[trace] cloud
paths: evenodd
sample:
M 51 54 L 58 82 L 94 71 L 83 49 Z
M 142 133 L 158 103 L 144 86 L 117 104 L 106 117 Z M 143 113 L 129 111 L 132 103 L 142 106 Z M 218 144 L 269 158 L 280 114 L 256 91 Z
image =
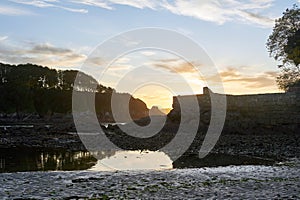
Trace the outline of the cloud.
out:
M 32 63 L 41 65 L 45 65 L 51 67 L 74 67 L 78 66 L 86 59 L 85 55 L 78 53 L 73 50 L 69 49 L 56 47 L 48 43 L 36 44 L 29 45 L 29 48 L 24 48 L 6 43 L 0 49 L 0 61 L 2 62 L 14 64 L 27 63 Z
M 156 54 L 155 52 L 151 51 L 142 51 L 141 54 L 145 56 L 152 56 Z
M 229 21 L 237 21 L 245 23 L 256 24 L 260 26 L 267 27 L 271 27 L 274 23 L 274 19 L 264 16 L 260 13 L 267 9 L 271 7 L 274 0 L 244 0 L 240 1 L 236 0 L 180 0 L 169 1 L 165 0 L 161 1 L 155 0 L 90 0 L 71 0 L 74 2 L 91 6 L 95 6 L 110 10 L 114 9 L 114 5 L 124 5 L 141 9 L 145 9 L 146 8 L 154 10 L 166 10 L 173 13 L 173 14 L 191 17 L 201 20 L 206 21 L 213 22 L 219 24 L 223 24 Z
M 228 67 L 225 71 L 221 71 L 219 74 L 221 77 L 226 78 L 239 78 L 241 76 L 239 72 L 234 68 L 230 67 Z
M 139 9 L 150 9 L 160 11 L 164 10 L 172 13 L 178 15 L 190 17 L 201 20 L 219 24 L 223 24 L 230 21 L 257 25 L 263 27 L 272 27 L 275 20 L 271 17 L 263 15 L 264 11 L 272 7 L 274 0 L 176 0 L 172 1 L 164 0 L 71 0 L 65 1 L 69 4 L 67 8 L 62 1 L 56 0 L 9 0 L 15 3 L 29 5 L 41 8 L 54 7 L 73 12 L 88 13 L 88 9 L 77 9 L 78 5 L 102 8 L 103 9 L 113 10 L 119 5 L 133 7 Z
M 116 59 L 114 63 L 117 64 L 125 64 L 131 61 L 131 59 L 127 57 L 120 57 L 122 58 L 118 58 L 117 61 Z
M 52 3 L 59 2 L 55 0 L 10 0 L 10 1 L 15 3 L 29 5 L 42 8 L 48 7 L 52 7 L 55 5 Z
M 84 9 L 75 9 L 66 7 L 56 6 L 54 7 L 56 7 L 67 11 L 79 13 L 84 13 L 82 14 L 88 13 L 88 10 Z
M 137 8 L 143 9 L 144 8 L 148 8 L 155 9 L 156 6 L 157 8 L 157 2 L 159 1 L 155 0 L 150 1 L 152 0 L 111 0 L 109 1 L 113 4 L 125 5 L 130 6 Z
M 61 48 L 55 47 L 52 45 L 48 43 L 44 43 L 42 44 L 38 44 L 33 47 L 32 50 L 28 51 L 29 53 L 44 54 L 60 55 L 64 55 L 72 53 L 72 50 L 64 48 Z
M 20 8 L 9 6 L 0 5 L 0 15 L 16 16 L 27 15 L 32 15 L 33 13 L 29 11 L 22 8 L 22 9 Z
M 131 65 L 126 65 L 124 64 L 120 65 L 122 64 L 118 65 L 109 66 L 108 70 L 111 71 L 109 70 L 114 71 L 121 71 L 131 69 L 134 67 Z
M 202 1 L 180 0 L 176 0 L 174 4 L 168 3 L 164 4 L 164 8 L 170 11 L 175 14 L 180 15 L 192 17 L 206 21 L 217 22 L 218 24 L 222 24 L 229 19 L 224 13 L 224 12 L 221 8 L 219 2 L 214 0 L 207 1 L 207 0 Z
M 258 24 L 264 27 L 272 27 L 274 24 L 274 19 L 271 19 L 267 17 L 257 14 L 245 11 L 240 11 L 240 16 L 244 16 L 243 17 L 241 20 L 245 22 L 250 21 L 254 23 Z
M 8 36 L 0 36 L 0 42 L 5 40 L 8 39 Z
M 104 58 L 98 57 L 88 57 L 86 61 L 87 64 L 90 65 L 96 66 L 100 66 L 106 63 L 105 62 L 103 59 Z
M 165 3 L 164 8 L 170 11 L 175 14 L 180 15 L 187 16 L 206 21 L 214 22 L 218 24 L 223 24 L 229 21 L 239 21 L 241 22 L 255 24 L 266 27 L 270 27 L 273 26 L 274 20 L 264 16 L 259 15 L 257 11 L 263 11 L 266 9 L 271 7 L 273 0 L 264 0 L 260 1 L 256 0 L 245 0 L 241 1 L 233 0 L 205 0 L 201 1 L 195 0 L 177 0 L 173 3 Z
M 107 2 L 96 0 L 71 0 L 72 3 L 81 4 L 89 6 L 97 7 L 110 10 L 113 10 L 113 6 L 112 8 Z
M 219 74 L 222 79 L 223 84 L 228 84 L 232 83 L 236 86 L 237 85 L 243 86 L 250 89 L 274 87 L 275 83 L 275 80 L 278 74 L 278 72 L 274 71 L 266 71 L 261 73 L 255 74 L 244 74 L 240 72 L 235 68 L 230 67 L 225 70 L 221 71 Z M 215 77 L 211 76 L 213 77 L 209 77 L 209 79 L 214 79 Z
M 69 2 L 80 4 L 91 6 L 98 7 L 110 10 L 114 9 L 105 2 L 97 0 L 72 0 Z
M 177 73 L 184 74 L 193 73 L 197 72 L 197 69 L 193 66 L 199 66 L 199 64 L 195 63 L 190 63 L 185 61 L 181 59 L 162 59 L 152 63 L 152 66 L 166 70 L 173 73 Z
M 146 8 L 154 9 L 159 5 L 157 0 L 71 0 L 71 2 L 81 4 L 98 7 L 111 10 L 114 9 L 113 5 L 121 5 L 133 7 L 141 9 Z
M 88 13 L 88 10 L 84 9 L 78 9 L 67 7 L 60 5 L 62 3 L 58 0 L 9 0 L 12 2 L 20 4 L 28 5 L 40 8 L 48 8 L 52 7 L 54 8 L 58 8 L 72 12 L 84 13 Z

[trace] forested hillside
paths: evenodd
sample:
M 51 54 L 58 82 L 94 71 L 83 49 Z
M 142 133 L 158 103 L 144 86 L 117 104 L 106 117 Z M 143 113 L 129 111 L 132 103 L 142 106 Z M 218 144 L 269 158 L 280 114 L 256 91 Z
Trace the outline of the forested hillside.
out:
M 110 87 L 106 87 L 100 84 L 91 76 L 75 70 L 58 70 L 31 64 L 12 65 L 0 63 L 0 113 L 15 113 L 18 115 L 25 113 L 35 113 L 42 117 L 46 115 L 51 115 L 55 113 L 60 113 L 64 114 L 71 113 L 72 109 L 72 95 L 73 89 L 78 92 L 95 92 L 95 106 L 98 117 L 105 121 L 113 121 L 111 113 L 111 95 L 114 93 L 121 98 L 125 97 L 130 98 L 130 102 L 129 107 L 132 118 L 137 119 L 148 115 L 148 109 L 145 103 L 139 99 L 135 99 L 129 94 L 120 94 Z M 76 83 L 76 88 L 74 88 L 74 82 L 77 75 L 80 76 L 80 83 Z M 129 105 L 121 105 L 125 107 Z

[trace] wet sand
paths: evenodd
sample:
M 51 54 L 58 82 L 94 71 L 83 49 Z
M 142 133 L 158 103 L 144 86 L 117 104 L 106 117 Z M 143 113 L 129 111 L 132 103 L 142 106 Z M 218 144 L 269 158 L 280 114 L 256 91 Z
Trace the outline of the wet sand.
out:
M 256 198 L 267 199 L 300 199 L 300 170 L 299 161 L 296 160 L 291 163 L 286 163 L 281 166 L 232 166 L 211 168 L 189 169 L 180 169 L 161 171 L 94 172 L 88 171 L 66 172 L 40 172 L 10 173 L 0 174 L 0 185 L 1 183 L 0 195 L 1 199 L 52 199 L 139 199 L 243 199 L 252 199 Z

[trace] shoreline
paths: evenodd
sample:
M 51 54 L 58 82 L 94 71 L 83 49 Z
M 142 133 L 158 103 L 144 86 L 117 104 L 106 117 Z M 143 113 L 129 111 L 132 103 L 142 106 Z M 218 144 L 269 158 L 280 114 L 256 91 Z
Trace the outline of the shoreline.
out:
M 161 171 L 101 172 L 82 171 L 74 172 L 37 172 L 11 173 L 1 174 L 0 184 L 4 186 L 0 189 L 0 196 L 6 199 L 18 198 L 21 199 L 48 199 L 50 198 L 59 199 L 128 199 L 162 199 L 182 198 L 183 199 L 191 198 L 210 199 L 230 199 L 234 198 L 243 199 L 299 199 L 300 175 L 299 161 L 297 166 L 236 166 L 193 169 L 177 169 Z
M 0 148 L 4 149 L 15 148 L 44 149 L 74 151 L 87 151 L 77 134 L 73 123 L 70 118 L 60 118 L 49 120 L 42 120 L 14 121 L 9 123 L 0 118 Z M 222 134 L 219 139 L 216 145 L 211 152 L 211 154 L 218 154 L 255 157 L 267 159 L 271 159 L 275 161 L 285 161 L 292 158 L 300 158 L 300 134 L 293 133 L 289 134 L 275 133 L 259 134 Z M 154 137 L 146 140 L 137 140 L 127 136 L 116 126 L 101 126 L 105 132 L 107 137 L 115 144 L 125 150 L 159 150 L 165 143 L 171 141 L 175 133 L 167 130 L 176 130 L 176 126 L 168 123 L 168 127 L 163 129 L 161 133 Z M 192 144 L 182 158 L 193 157 L 197 155 L 203 141 L 204 135 L 199 133 Z M 6 129 L 2 126 L 7 124 L 14 125 L 33 125 L 33 127 L 23 128 L 25 127 L 11 127 Z
M 173 198 L 205 198 L 228 199 L 279 198 L 296 199 L 300 198 L 299 194 L 300 172 L 300 134 L 294 133 L 256 133 L 250 134 L 222 134 L 217 143 L 206 160 L 198 159 L 198 152 L 205 135 L 199 133 L 190 147 L 179 159 L 173 162 L 173 169 L 169 170 L 107 171 L 100 171 L 94 172 L 81 167 L 76 170 L 50 171 L 42 171 L 1 173 L 0 183 L 4 186 L 0 188 L 0 196 L 4 199 L 20 198 L 25 199 L 47 199 L 51 198 L 58 199 L 117 199 L 121 198 L 128 199 L 142 199 L 151 197 L 152 199 Z M 11 127 L 4 130 L 4 127 L 0 128 L 0 149 L 5 148 L 9 151 L 15 148 L 27 148 L 33 150 L 42 150 L 66 151 L 73 152 L 86 150 L 77 134 L 69 134 L 77 132 L 71 118 L 56 118 L 58 119 L 42 120 L 13 121 L 10 125 L 35 125 L 32 127 Z M 154 151 L 167 141 L 172 139 L 177 130 L 176 124 L 167 124 L 159 135 L 143 143 L 138 143 L 124 135 L 117 126 L 102 127 L 108 138 L 126 149 L 136 150 L 151 147 Z M 0 126 L 5 124 L 5 120 L 0 120 Z

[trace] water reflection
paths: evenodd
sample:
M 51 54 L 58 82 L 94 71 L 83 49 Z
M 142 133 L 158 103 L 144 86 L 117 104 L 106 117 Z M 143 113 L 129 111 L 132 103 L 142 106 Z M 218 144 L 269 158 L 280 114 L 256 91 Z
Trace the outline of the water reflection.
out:
M 113 150 L 109 151 L 87 152 L 81 151 L 73 152 L 60 150 L 62 151 L 27 149 L 0 149 L 0 172 L 13 172 L 36 171 L 54 171 L 62 170 L 60 171 L 80 170 L 103 171 L 128 170 L 162 170 L 176 168 L 189 168 L 212 167 L 234 165 L 273 165 L 276 161 L 272 159 L 254 157 L 237 155 L 215 154 L 210 154 L 203 159 L 199 159 L 198 155 L 181 156 L 177 161 L 172 161 L 168 155 L 159 151 L 117 151 Z
M 90 153 L 81 151 L 77 152 L 47 150 L 29 149 L 0 149 L 0 172 L 14 172 L 37 171 L 60 171 L 81 170 L 102 171 L 127 170 L 155 170 L 168 169 L 172 168 L 172 161 L 167 155 L 162 152 L 146 151 L 102 151 Z M 98 162 L 96 158 L 99 158 Z
M 88 169 L 95 165 L 97 161 L 89 152 L 77 152 L 59 151 L 28 149 L 0 149 L 0 172 L 13 172 L 34 171 L 65 170 L 63 171 L 76 170 L 81 170 Z
M 99 158 L 99 154 L 104 153 L 107 157 L 102 157 L 104 158 L 98 160 L 97 164 L 89 170 L 96 171 L 100 171 L 123 170 L 155 170 L 172 169 L 172 160 L 165 153 L 157 151 L 115 151 L 110 157 L 106 155 L 108 154 L 103 152 L 97 152 L 97 158 Z
M 127 123 L 101 123 L 101 125 L 107 128 L 108 128 L 109 125 L 115 126 L 116 125 L 124 125 Z

